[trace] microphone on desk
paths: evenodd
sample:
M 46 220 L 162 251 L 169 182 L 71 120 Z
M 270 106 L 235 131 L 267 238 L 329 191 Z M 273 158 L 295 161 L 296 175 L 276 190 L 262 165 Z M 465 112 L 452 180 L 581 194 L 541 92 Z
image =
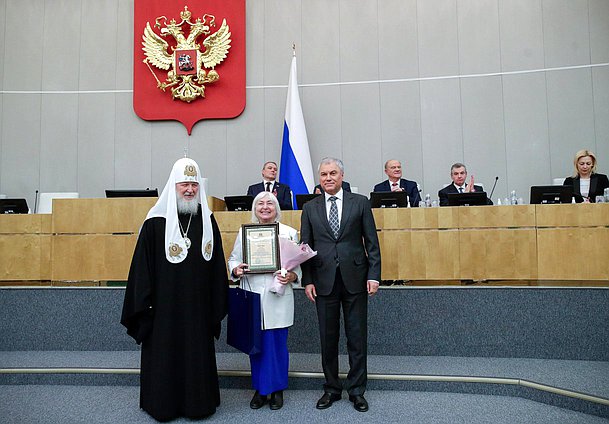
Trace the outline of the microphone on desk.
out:
M 34 210 L 34 214 L 38 213 L 37 212 L 37 201 L 39 190 L 35 190 L 35 197 Z
M 493 187 L 489 196 L 487 197 L 490 199 L 492 199 L 492 196 L 494 191 L 496 187 L 497 182 L 499 178 L 497 175 L 495 178 L 495 181 Z

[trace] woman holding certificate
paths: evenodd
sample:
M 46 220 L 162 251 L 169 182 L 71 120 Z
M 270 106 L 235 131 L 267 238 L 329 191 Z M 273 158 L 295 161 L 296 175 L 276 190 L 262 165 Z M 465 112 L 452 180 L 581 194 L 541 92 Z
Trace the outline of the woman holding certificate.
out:
M 287 272 L 277 272 L 256 273 L 250 272 L 250 266 L 243 257 L 243 226 L 239 232 L 235 241 L 233 250 L 228 261 L 232 281 L 240 280 L 240 288 L 260 293 L 262 317 L 262 352 L 250 356 L 252 383 L 255 392 L 250 404 L 251 409 L 259 409 L 268 402 L 271 410 L 280 409 L 283 405 L 283 391 L 288 387 L 288 377 L 289 355 L 287 345 L 288 327 L 293 326 L 294 310 L 294 298 L 292 286 L 300 283 L 301 274 L 300 265 Z M 278 224 L 278 236 L 297 242 L 297 230 L 280 223 L 281 211 L 277 200 L 271 192 L 261 192 L 253 199 L 252 222 L 262 224 Z M 274 244 L 267 249 L 262 242 L 258 242 L 248 256 L 250 261 L 257 260 L 263 261 L 268 257 L 274 256 L 268 251 L 279 249 L 279 246 Z M 278 280 L 286 289 L 279 291 L 274 288 Z

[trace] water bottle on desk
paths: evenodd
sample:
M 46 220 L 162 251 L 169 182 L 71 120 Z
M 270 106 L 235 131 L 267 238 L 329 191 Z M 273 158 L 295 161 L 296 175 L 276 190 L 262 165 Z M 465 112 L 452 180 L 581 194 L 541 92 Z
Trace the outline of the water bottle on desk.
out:
M 425 199 L 425 207 L 432 207 L 432 203 L 430 194 L 426 194 Z

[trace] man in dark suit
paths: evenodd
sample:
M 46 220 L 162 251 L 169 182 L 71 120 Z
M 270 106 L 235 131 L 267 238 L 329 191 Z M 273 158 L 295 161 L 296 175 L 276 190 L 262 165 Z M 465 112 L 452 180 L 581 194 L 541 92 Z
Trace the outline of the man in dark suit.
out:
M 440 200 L 440 206 L 449 206 L 448 193 L 455 193 L 483 192 L 485 190 L 480 186 L 474 184 L 474 176 L 470 176 L 470 182 L 466 185 L 467 174 L 467 170 L 465 165 L 461 163 L 456 163 L 451 166 L 451 178 L 453 182 L 438 192 L 439 202 Z M 487 197 L 487 204 L 491 205 L 494 203 L 489 199 Z
M 343 181 L 341 186 L 344 191 L 351 192 L 351 190 L 350 183 Z M 319 185 L 316 185 L 313 191 L 313 194 L 319 194 L 323 193 L 323 189 L 321 186 L 321 184 L 317 184 Z
M 368 295 L 373 296 L 378 290 L 381 273 L 380 249 L 374 220 L 368 199 L 361 195 L 342 190 L 344 168 L 340 159 L 324 158 L 319 165 L 319 175 L 324 194 L 315 198 L 304 205 L 301 218 L 301 241 L 317 251 L 317 256 L 302 265 L 306 297 L 316 304 L 320 332 L 323 368 L 325 377 L 324 394 L 317 402 L 317 409 L 326 409 L 342 397 L 343 385 L 339 379 L 338 353 L 340 310 L 342 305 L 350 368 L 345 384 L 345 388 L 356 411 L 365 412 L 369 409 L 364 395 L 367 382 L 367 321 Z
M 293 208 L 291 188 L 288 185 L 279 183 L 276 179 L 278 167 L 276 163 L 272 161 L 267 161 L 262 168 L 262 172 L 263 182 L 249 186 L 247 193 L 247 195 L 254 197 L 261 192 L 266 191 L 272 192 L 278 200 L 281 210 L 292 210 Z
M 402 178 L 402 167 L 400 162 L 391 158 L 385 164 L 384 171 L 388 177 L 388 179 L 376 185 L 372 191 L 377 192 L 405 191 L 408 196 L 409 203 L 411 207 L 418 207 L 420 199 L 421 200 L 418 188 L 418 184 L 414 181 L 407 180 Z

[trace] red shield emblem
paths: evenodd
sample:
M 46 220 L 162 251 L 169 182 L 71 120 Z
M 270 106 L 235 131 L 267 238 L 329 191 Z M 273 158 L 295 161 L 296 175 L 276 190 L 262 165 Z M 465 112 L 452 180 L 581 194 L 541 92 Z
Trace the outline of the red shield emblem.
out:
M 203 0 L 189 6 L 175 0 L 135 0 L 134 27 L 134 110 L 139 117 L 146 120 L 179 120 L 190 134 L 195 123 L 202 119 L 233 118 L 241 114 L 245 106 L 245 0 L 225 0 L 221 1 Z

